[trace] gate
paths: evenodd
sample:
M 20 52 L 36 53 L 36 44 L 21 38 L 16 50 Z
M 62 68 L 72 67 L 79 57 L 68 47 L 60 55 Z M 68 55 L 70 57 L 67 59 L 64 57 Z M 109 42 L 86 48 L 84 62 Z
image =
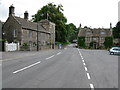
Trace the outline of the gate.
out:
M 5 51 L 15 51 L 19 50 L 19 43 L 15 43 L 11 42 L 13 43 L 7 43 L 6 41 L 5 46 Z

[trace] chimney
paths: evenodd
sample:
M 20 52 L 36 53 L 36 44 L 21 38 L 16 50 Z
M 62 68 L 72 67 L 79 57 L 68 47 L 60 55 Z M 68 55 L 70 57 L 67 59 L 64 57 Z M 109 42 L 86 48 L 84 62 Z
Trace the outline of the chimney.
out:
M 112 23 L 110 23 L 110 34 L 112 37 L 113 32 L 112 34 L 113 31 L 112 30 Z
M 24 19 L 28 20 L 28 12 L 26 10 L 24 14 Z
M 14 8 L 13 3 L 9 8 L 9 17 L 11 15 L 15 15 L 14 10 L 15 6 Z
M 110 30 L 112 27 L 112 23 L 110 23 Z

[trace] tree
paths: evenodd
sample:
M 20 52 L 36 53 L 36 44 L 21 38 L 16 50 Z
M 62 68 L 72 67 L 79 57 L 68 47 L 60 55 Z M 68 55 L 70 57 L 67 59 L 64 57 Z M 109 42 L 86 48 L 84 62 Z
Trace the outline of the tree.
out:
M 75 39 L 77 39 L 78 31 L 79 31 L 73 23 L 68 24 L 66 25 L 67 35 L 67 39 L 70 43 L 71 42 Z
M 120 21 L 115 25 L 117 26 L 113 28 L 113 37 L 116 38 L 120 38 Z
M 78 47 L 85 48 L 86 44 L 85 46 L 85 37 L 78 37 Z
M 105 37 L 105 41 L 104 42 L 105 48 L 108 48 L 112 47 L 113 43 L 113 37 Z
M 66 42 L 67 40 L 67 34 L 66 25 L 65 25 L 67 21 L 67 20 L 63 13 L 62 14 L 63 10 L 63 6 L 62 5 L 58 5 L 58 6 L 52 3 L 48 3 L 48 4 L 44 6 L 39 10 L 37 12 L 34 16 L 33 14 L 33 18 L 32 18 L 34 22 L 35 22 L 39 21 L 43 19 L 47 19 L 56 24 L 56 32 L 55 30 L 56 37 L 55 38 L 57 42 Z

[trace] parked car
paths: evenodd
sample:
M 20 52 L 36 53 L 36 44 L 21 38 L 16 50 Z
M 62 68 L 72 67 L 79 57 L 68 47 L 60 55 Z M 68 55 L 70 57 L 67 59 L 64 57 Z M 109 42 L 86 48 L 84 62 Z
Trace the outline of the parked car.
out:
M 113 54 L 111 55 L 117 54 L 115 55 L 120 55 L 120 48 L 118 47 L 114 47 L 110 49 L 109 51 L 110 55 Z

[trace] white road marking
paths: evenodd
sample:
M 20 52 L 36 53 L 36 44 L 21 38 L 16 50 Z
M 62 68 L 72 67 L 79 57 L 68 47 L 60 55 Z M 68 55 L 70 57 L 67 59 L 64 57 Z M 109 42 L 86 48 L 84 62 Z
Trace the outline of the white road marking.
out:
M 86 61 L 82 60 L 84 64 L 84 62 Z
M 58 53 L 56 54 L 59 55 L 62 53 L 60 52 Z
M 94 90 L 94 85 L 92 84 L 90 84 L 90 88 L 93 90 Z
M 85 67 L 85 71 L 88 71 L 87 67 Z
M 21 69 L 17 70 L 13 72 L 15 74 L 19 72 L 29 68 L 41 63 L 41 61 L 40 61 L 38 62 L 37 62 L 28 66 Z
M 88 71 L 88 67 L 87 69 L 86 64 L 82 55 L 79 49 L 78 50 L 78 51 L 82 59 L 83 65 L 86 67 L 84 67 L 87 74 L 87 77 L 90 81 L 91 78 L 89 73 L 87 73 Z M 91 90 L 94 90 L 94 86 L 95 85 L 91 84 L 90 85 Z
M 47 60 L 55 56 L 56 55 L 53 55 L 47 58 L 45 59 Z
M 88 72 L 87 75 L 88 79 L 92 79 L 90 77 L 90 74 Z
M 84 66 L 87 64 L 83 63 Z
M 83 59 L 85 58 L 81 57 L 83 61 Z

